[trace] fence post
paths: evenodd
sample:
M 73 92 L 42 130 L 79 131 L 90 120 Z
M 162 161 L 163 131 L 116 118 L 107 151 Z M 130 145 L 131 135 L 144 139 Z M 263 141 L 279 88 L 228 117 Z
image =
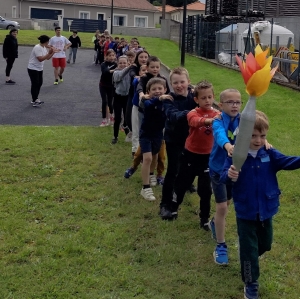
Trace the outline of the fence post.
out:
M 270 48 L 270 55 L 272 55 L 272 49 L 273 35 L 273 17 L 271 20 L 271 33 Z

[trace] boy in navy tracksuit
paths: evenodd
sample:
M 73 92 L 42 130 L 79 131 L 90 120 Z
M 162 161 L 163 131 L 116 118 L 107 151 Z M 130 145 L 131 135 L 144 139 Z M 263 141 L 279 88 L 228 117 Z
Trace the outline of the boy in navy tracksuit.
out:
M 167 119 L 166 121 L 164 137 L 166 144 L 166 148 L 168 160 L 167 172 L 166 173 L 162 190 L 162 197 L 160 205 L 160 215 L 163 220 L 170 220 L 177 217 L 177 211 L 172 211 L 172 204 L 174 185 L 176 177 L 178 173 L 179 165 L 179 159 L 184 148 L 185 142 L 189 132 L 189 128 L 187 119 L 187 115 L 190 110 L 194 109 L 197 105 L 194 99 L 194 94 L 189 89 L 189 85 L 190 83 L 188 71 L 181 67 L 179 67 L 172 70 L 170 74 L 170 80 L 173 90 L 170 94 L 174 100 L 164 99 L 164 108 Z
M 162 102 L 165 98 L 161 98 L 167 91 L 165 80 L 156 76 L 148 81 L 146 88 L 148 94 L 143 96 L 140 101 L 140 105 L 144 110 L 144 118 L 143 118 L 140 130 L 139 141 L 143 156 L 142 173 L 143 187 L 140 194 L 147 200 L 152 201 L 156 199 L 150 186 L 150 176 L 153 176 L 154 170 L 156 163 L 151 163 L 157 161 L 157 155 L 161 147 L 163 139 L 163 131 L 165 124 L 165 116 Z
M 269 126 L 268 120 L 264 112 L 256 111 L 256 119 L 247 159 L 243 165 L 239 173 L 232 164 L 232 158 L 228 157 L 225 163 L 221 177 L 221 181 L 225 183 L 233 179 L 237 181 L 233 183 L 232 192 L 235 207 L 239 242 L 240 260 L 242 279 L 245 284 L 244 293 L 244 298 L 249 299 L 258 299 L 259 257 L 264 253 L 271 250 L 273 236 L 272 217 L 278 212 L 280 192 L 276 175 L 279 170 L 292 170 L 300 168 L 300 157 L 290 156 L 286 156 L 275 149 L 265 149 L 266 136 Z

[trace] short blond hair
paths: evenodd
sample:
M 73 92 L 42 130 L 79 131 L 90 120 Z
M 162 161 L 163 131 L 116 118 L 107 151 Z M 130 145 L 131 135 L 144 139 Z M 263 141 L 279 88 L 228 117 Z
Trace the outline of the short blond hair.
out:
M 256 110 L 256 121 L 255 119 L 254 129 L 259 131 L 260 132 L 264 131 L 265 130 L 267 131 L 269 128 L 269 122 L 268 118 L 265 113 L 261 112 L 263 111 Z
M 220 101 L 221 103 L 225 101 L 226 99 L 227 94 L 230 93 L 238 93 L 241 97 L 241 93 L 236 89 L 230 88 L 231 89 L 227 89 L 221 92 L 220 95 Z
M 171 82 L 172 78 L 172 77 L 174 74 L 181 75 L 186 75 L 186 76 L 189 81 L 189 74 L 187 70 L 188 69 L 186 69 L 182 67 L 177 67 L 173 69 L 172 69 L 169 76 Z

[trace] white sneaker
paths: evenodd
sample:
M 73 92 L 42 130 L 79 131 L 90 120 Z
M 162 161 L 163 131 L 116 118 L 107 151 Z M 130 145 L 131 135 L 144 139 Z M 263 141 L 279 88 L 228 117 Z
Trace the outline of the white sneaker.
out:
M 100 125 L 100 127 L 105 127 L 109 125 L 107 120 L 105 119 L 103 119 Z
M 150 175 L 150 182 L 149 180 L 150 186 L 156 186 L 157 184 L 157 179 L 155 175 Z
M 150 188 L 145 188 L 147 189 L 142 189 L 140 194 L 144 197 L 144 199 L 151 201 L 153 201 L 157 199 L 154 197 L 153 190 Z
M 126 135 L 125 142 L 132 142 L 132 132 L 131 131 Z

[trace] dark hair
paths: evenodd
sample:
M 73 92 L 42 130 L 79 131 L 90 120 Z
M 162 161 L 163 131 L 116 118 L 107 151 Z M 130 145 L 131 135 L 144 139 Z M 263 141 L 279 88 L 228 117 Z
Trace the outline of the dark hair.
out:
M 42 36 L 38 37 L 38 41 L 39 40 L 41 44 L 48 42 L 50 39 L 50 37 L 46 35 L 40 35 Z
M 10 30 L 9 34 L 10 34 L 14 32 L 18 32 L 19 31 L 15 28 L 14 28 Z
M 154 77 L 152 78 L 148 81 L 148 82 L 146 86 L 146 90 L 147 92 L 150 91 L 151 86 L 155 84 L 159 84 L 163 86 L 165 89 L 166 87 L 166 80 L 160 77 Z
M 149 66 L 151 62 L 157 62 L 161 63 L 160 59 L 158 57 L 154 56 L 150 56 L 147 61 L 147 66 Z
M 136 57 L 134 63 L 135 65 L 136 63 L 138 71 L 139 73 L 140 66 L 141 66 L 138 61 L 139 54 L 140 56 L 142 53 L 146 53 L 148 56 L 149 58 L 150 56 L 150 54 L 145 50 L 141 50 L 143 51 L 139 51 L 136 55 Z
M 61 29 L 61 27 L 57 26 L 56 28 L 55 26 L 55 32 L 57 29 Z
M 79 32 L 76 30 L 72 30 L 74 31 L 72 32 L 77 34 Z
M 196 84 L 196 86 L 194 88 L 194 97 L 198 98 L 199 92 L 202 90 L 207 89 L 211 89 L 213 94 L 214 94 L 214 91 L 212 83 L 209 82 L 205 80 L 203 80 Z

